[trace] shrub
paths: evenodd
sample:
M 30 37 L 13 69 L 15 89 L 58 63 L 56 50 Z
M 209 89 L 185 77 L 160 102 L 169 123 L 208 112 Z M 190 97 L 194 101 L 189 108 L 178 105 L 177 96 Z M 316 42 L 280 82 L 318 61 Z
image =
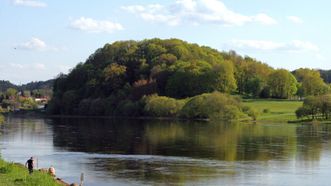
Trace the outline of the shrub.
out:
M 299 107 L 295 112 L 297 118 L 300 119 L 304 117 L 309 117 L 310 113 L 311 115 L 311 111 L 308 107 L 302 106 L 304 107 Z
M 136 116 L 140 116 L 140 115 L 142 108 L 142 107 L 139 101 L 135 102 L 134 102 L 130 100 L 124 100 L 120 102 L 116 110 L 115 109 L 115 113 L 116 115 L 125 116 L 133 117 Z
M 181 112 L 181 116 L 187 118 L 216 119 L 225 120 L 229 120 L 238 119 L 242 113 L 241 114 L 240 107 L 240 102 L 232 97 L 228 95 L 217 92 L 208 93 L 196 96 L 190 99 L 184 106 Z
M 247 106 L 244 106 L 242 109 L 244 113 L 248 115 L 250 117 L 255 121 L 256 121 L 258 116 L 259 116 L 260 113 L 255 109 Z
M 144 112 L 148 115 L 150 116 L 165 117 L 172 117 L 177 116 L 179 112 L 182 108 L 185 103 L 185 101 L 183 100 L 178 100 L 171 98 L 163 96 L 151 95 L 153 96 L 148 96 L 143 99 L 145 104 L 144 108 Z
M 95 99 L 91 101 L 89 110 L 89 114 L 92 115 L 98 115 L 96 116 L 104 115 L 105 111 L 105 100 L 100 98 L 96 99 Z
M 264 110 L 263 108 L 263 113 L 270 113 L 270 109 L 265 108 Z

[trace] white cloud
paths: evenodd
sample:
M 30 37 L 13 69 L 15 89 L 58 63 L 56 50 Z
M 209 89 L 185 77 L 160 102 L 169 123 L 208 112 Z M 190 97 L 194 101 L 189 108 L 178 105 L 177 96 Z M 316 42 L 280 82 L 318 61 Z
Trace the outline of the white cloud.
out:
M 290 52 L 294 52 L 307 51 L 318 52 L 320 48 L 316 45 L 310 42 L 306 41 L 295 40 L 288 42 L 276 42 L 272 41 L 256 40 L 233 40 L 230 45 L 233 47 L 240 49 L 251 50 L 251 49 L 256 50 L 265 50 L 263 51 L 270 50 L 285 51 Z
M 177 25 L 179 22 L 179 17 L 175 15 L 170 15 L 168 11 L 167 13 L 165 10 L 166 8 L 163 6 L 159 4 L 151 4 L 149 5 L 144 6 L 140 5 L 136 5 L 123 7 L 121 8 L 133 14 L 139 14 L 139 16 L 143 19 L 147 21 L 158 22 L 164 22 L 170 25 Z
M 263 13 L 260 13 L 253 17 L 253 19 L 257 22 L 267 25 L 272 25 L 277 24 L 277 21 L 269 16 Z
M 24 67 L 24 65 L 15 63 L 10 63 L 9 66 L 14 68 L 23 69 Z
M 46 42 L 36 37 L 34 37 L 30 39 L 30 40 L 23 43 L 18 44 L 14 45 L 14 49 L 24 50 L 39 51 L 51 51 L 55 52 L 60 51 L 65 51 L 68 49 L 65 47 L 60 47 L 50 46 L 45 43 Z
M 45 3 L 40 1 L 32 0 L 14 0 L 12 1 L 14 5 L 19 6 L 24 6 L 33 7 L 40 8 L 45 7 L 48 5 Z
M 287 19 L 292 22 L 296 24 L 302 24 L 303 22 L 304 21 L 300 18 L 296 16 L 287 16 Z
M 33 64 L 33 68 L 37 70 L 45 70 L 46 68 L 46 66 L 44 64 L 40 63 L 35 63 L 37 64 Z
M 47 47 L 46 43 L 42 40 L 38 38 L 34 37 L 32 39 L 24 43 L 18 44 L 15 48 L 19 49 L 32 50 L 42 50 L 47 48 Z
M 72 28 L 84 31 L 95 33 L 99 33 L 103 32 L 110 33 L 115 32 L 113 31 L 123 30 L 123 26 L 121 24 L 112 22 L 107 20 L 95 20 L 91 18 L 80 17 L 80 18 L 73 21 L 72 21 L 70 25 L 71 27 Z
M 312 43 L 307 41 L 294 40 L 290 43 L 289 48 L 290 49 L 299 50 L 316 51 L 316 52 L 319 51 L 319 47 L 316 45 Z
M 127 6 L 123 6 L 122 9 L 139 16 L 143 19 L 147 21 L 151 21 L 155 22 L 164 23 L 174 26 L 184 22 L 187 22 L 194 25 L 198 24 L 209 23 L 222 25 L 229 26 L 240 26 L 249 23 L 258 23 L 266 25 L 270 25 L 277 24 L 277 21 L 271 17 L 263 13 L 258 13 L 257 15 L 249 16 L 238 13 L 227 8 L 224 3 L 219 0 L 178 0 L 168 6 L 165 6 L 160 4 L 138 5 Z

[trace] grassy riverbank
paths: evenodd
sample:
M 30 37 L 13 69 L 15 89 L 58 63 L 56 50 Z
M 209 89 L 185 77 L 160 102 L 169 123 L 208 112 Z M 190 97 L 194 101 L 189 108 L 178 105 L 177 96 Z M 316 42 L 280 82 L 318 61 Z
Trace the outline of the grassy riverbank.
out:
M 251 107 L 255 109 L 259 112 L 259 117 L 258 115 L 257 121 L 267 121 L 282 122 L 286 122 L 291 120 L 295 120 L 297 119 L 295 113 L 296 110 L 301 106 L 303 102 L 301 101 L 297 101 L 273 99 L 247 99 L 243 101 L 243 104 Z
M 57 183 L 56 182 L 50 175 L 36 171 L 31 175 L 29 175 L 28 170 L 23 166 L 19 164 L 5 162 L 4 160 L 0 159 L 0 186 L 57 186 L 61 185 Z

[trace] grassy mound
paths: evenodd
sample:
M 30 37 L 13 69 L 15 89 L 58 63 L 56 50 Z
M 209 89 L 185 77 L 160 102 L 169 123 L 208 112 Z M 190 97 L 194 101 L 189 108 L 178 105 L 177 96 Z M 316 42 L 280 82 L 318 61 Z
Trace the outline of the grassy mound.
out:
M 59 184 L 55 182 L 54 178 L 47 174 L 36 171 L 35 170 L 33 174 L 29 175 L 27 168 L 23 166 L 18 164 L 5 162 L 4 160 L 0 159 L 0 186 L 59 186 Z

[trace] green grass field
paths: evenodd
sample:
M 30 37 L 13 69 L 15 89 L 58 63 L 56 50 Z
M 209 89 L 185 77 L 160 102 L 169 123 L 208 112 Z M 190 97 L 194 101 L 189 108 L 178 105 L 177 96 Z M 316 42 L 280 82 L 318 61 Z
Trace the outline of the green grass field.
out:
M 286 122 L 290 120 L 296 120 L 295 111 L 301 106 L 303 102 L 301 101 L 282 100 L 266 99 L 243 99 L 243 104 L 255 109 L 260 113 L 257 119 L 257 121 L 269 121 L 282 122 Z
M 34 171 L 34 173 L 30 175 L 29 174 L 27 169 L 23 166 L 18 164 L 8 163 L 0 159 L 0 186 L 59 186 L 51 176 L 45 173 L 42 173 L 38 171 Z

